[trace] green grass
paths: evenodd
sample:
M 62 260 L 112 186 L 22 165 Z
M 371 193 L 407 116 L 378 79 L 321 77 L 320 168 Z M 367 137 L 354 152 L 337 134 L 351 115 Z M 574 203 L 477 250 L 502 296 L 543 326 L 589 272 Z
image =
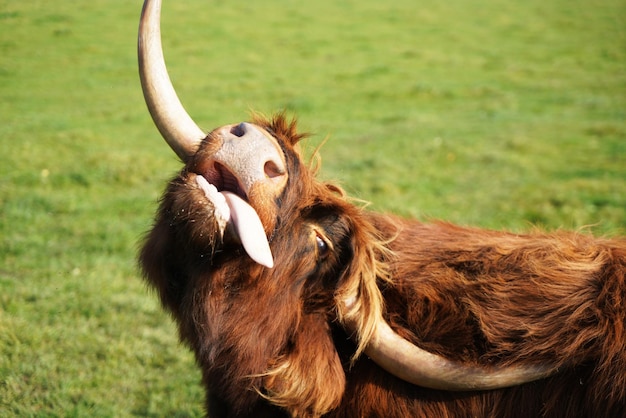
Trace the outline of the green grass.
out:
M 523 230 L 535 225 L 548 229 L 591 227 L 598 234 L 624 235 L 626 228 L 626 5 L 622 0 L 505 2 L 501 1 L 332 1 L 165 1 L 163 26 L 166 60 L 183 102 L 197 121 L 207 129 L 247 118 L 251 109 L 269 113 L 282 109 L 298 115 L 303 129 L 317 134 L 307 143 L 312 148 L 329 134 L 331 140 L 324 146 L 322 178 L 339 180 L 351 194 L 372 202 L 372 208 L 425 219 L 438 218 L 492 228 Z M 141 96 L 136 68 L 135 41 L 140 2 L 0 1 L 0 416 L 201 416 L 202 392 L 192 356 L 177 343 L 175 328 L 138 277 L 135 259 L 140 236 L 149 228 L 163 184 L 180 166 L 152 125 Z

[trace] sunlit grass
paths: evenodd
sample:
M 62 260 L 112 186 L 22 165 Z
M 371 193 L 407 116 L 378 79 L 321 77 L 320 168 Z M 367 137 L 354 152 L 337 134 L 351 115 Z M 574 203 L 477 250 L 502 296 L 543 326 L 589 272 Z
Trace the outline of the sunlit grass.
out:
M 428 2 L 396 1 L 230 2 L 165 0 L 163 30 L 168 66 L 183 102 L 199 124 L 207 129 L 248 118 L 250 109 L 268 113 L 283 109 L 298 115 L 302 128 L 315 134 L 307 143 L 311 149 L 328 135 L 330 139 L 322 150 L 322 178 L 340 181 L 352 195 L 372 202 L 373 209 L 422 218 L 443 218 L 454 222 L 521 231 L 536 225 L 545 229 L 590 227 L 597 234 L 625 234 L 626 222 L 626 6 L 622 1 Z M 177 343 L 176 330 L 138 277 L 135 256 L 142 234 L 149 228 L 163 184 L 180 166 L 152 126 L 140 93 L 134 49 L 140 2 L 0 1 L 0 416 L 201 416 L 202 392 L 192 356 Z

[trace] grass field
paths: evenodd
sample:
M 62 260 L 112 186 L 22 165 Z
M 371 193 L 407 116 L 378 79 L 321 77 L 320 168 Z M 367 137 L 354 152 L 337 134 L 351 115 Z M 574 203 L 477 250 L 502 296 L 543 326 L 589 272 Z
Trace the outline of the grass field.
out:
M 251 109 L 267 113 L 283 109 L 299 116 L 302 128 L 315 134 L 308 143 L 311 148 L 330 135 L 323 149 L 323 177 L 340 181 L 351 194 L 372 202 L 372 209 L 422 218 L 443 218 L 454 222 L 521 231 L 536 225 L 545 229 L 590 227 L 596 234 L 626 234 L 626 4 L 623 0 L 425 1 L 398 0 L 236 1 L 165 1 L 163 26 L 165 50 L 171 76 L 187 109 L 205 129 L 247 118 Z M 0 416 L 201 416 L 203 394 L 192 356 L 178 344 L 174 327 L 140 279 L 135 259 L 141 236 L 149 228 L 159 194 L 179 164 L 153 127 L 142 99 L 136 70 L 135 39 L 141 1 L 0 0 Z

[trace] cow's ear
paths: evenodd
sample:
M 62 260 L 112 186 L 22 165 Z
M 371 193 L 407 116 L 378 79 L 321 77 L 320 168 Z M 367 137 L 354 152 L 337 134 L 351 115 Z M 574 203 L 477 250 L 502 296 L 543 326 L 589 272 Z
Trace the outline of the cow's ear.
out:
M 393 238 L 393 234 L 389 237 L 382 236 L 375 226 L 358 208 L 345 219 L 350 220 L 349 246 L 350 250 L 345 252 L 350 255 L 341 264 L 345 266 L 334 295 L 339 322 L 356 334 L 357 346 L 352 361 L 356 360 L 360 355 L 373 337 L 377 324 L 381 320 L 384 307 L 384 303 L 379 284 L 392 283 L 388 262 L 396 256 L 388 249 L 387 245 Z
M 292 416 L 320 416 L 338 406 L 345 390 L 345 374 L 331 336 L 331 330 L 327 322 L 327 318 L 321 314 L 311 314 L 303 316 L 298 328 L 293 335 L 294 340 L 289 352 L 280 358 L 265 377 L 262 395 L 274 404 L 288 410 Z
M 141 269 L 145 279 L 157 292 L 164 307 L 172 313 L 179 320 L 181 316 L 180 306 L 186 281 L 186 277 L 182 268 L 177 262 L 181 258 L 177 256 L 178 247 L 174 244 L 176 243 L 173 229 L 169 226 L 163 209 L 154 227 L 146 237 L 139 258 Z

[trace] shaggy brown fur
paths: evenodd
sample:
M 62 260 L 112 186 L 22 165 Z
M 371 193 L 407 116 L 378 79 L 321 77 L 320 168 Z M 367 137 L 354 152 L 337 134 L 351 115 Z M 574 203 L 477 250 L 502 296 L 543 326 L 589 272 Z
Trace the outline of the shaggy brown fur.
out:
M 194 171 L 211 145 L 211 134 L 181 174 L 170 183 L 163 198 L 153 230 L 148 235 L 140 257 L 145 276 L 179 326 L 181 339 L 192 348 L 203 374 L 208 412 L 214 417 L 277 416 L 390 417 L 618 417 L 626 408 L 626 242 L 622 239 L 600 239 L 573 233 L 519 235 L 458 227 L 444 223 L 428 224 L 370 213 L 345 198 L 339 187 L 319 182 L 301 160 L 296 145 L 300 138 L 294 124 L 279 116 L 271 120 L 254 120 L 278 138 L 288 164 L 289 180 L 283 195 L 269 206 L 255 206 L 265 226 L 271 225 L 270 243 L 276 266 L 270 270 L 253 262 L 236 244 L 220 241 L 210 207 L 193 181 Z M 384 308 L 384 317 L 398 333 L 423 348 L 454 360 L 478 365 L 547 364 L 558 366 L 558 372 L 549 378 L 515 387 L 484 392 L 450 392 L 426 389 L 399 381 L 362 355 L 351 361 L 370 339 L 374 316 Z M 364 313 L 359 321 L 357 343 L 343 329 L 340 315 L 354 315 Z M 339 312 L 337 304 L 356 289 L 360 297 L 352 312 Z

